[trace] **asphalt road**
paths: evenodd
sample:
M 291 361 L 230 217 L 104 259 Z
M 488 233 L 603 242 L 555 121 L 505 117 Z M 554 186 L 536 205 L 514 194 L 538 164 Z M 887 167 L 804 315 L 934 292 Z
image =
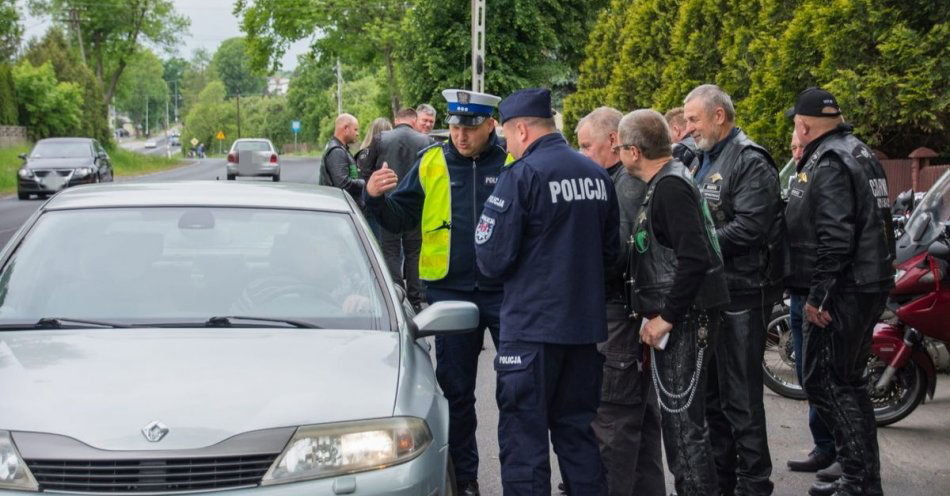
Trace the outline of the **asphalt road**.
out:
M 942 375 L 938 379 L 936 399 L 923 405 L 906 419 L 892 426 L 878 430 L 885 493 L 903 496 L 950 495 L 950 376 Z M 779 397 L 766 389 L 765 399 L 776 496 L 803 496 L 813 480 L 812 475 L 789 472 L 784 465 L 788 459 L 804 456 L 811 449 L 807 427 L 806 403 Z M 492 364 L 494 349 L 489 339 L 485 341 L 485 350 L 480 357 L 478 382 L 476 394 L 479 424 L 477 434 L 481 458 L 479 477 L 483 495 L 501 495 L 496 425 L 498 417 L 494 397 L 495 385 Z M 202 159 L 177 169 L 141 177 L 118 179 L 126 181 L 198 180 L 225 180 L 225 163 L 224 159 Z M 0 245 L 5 244 L 24 220 L 43 203 L 39 200 L 19 201 L 15 196 L 0 199 Z M 318 159 L 313 158 L 282 157 L 282 181 L 316 184 Z M 552 485 L 559 481 L 556 463 L 552 453 Z M 242 178 L 241 181 L 256 180 L 269 181 L 269 178 Z M 668 491 L 673 492 L 672 479 L 668 476 Z
M 191 160 L 185 166 L 144 176 L 132 177 L 117 177 L 115 181 L 170 181 L 193 180 L 226 180 L 226 161 L 222 158 Z M 44 200 L 19 200 L 14 196 L 0 197 L 0 246 L 4 245 L 26 219 L 42 204 Z M 307 157 L 285 157 L 281 157 L 281 180 L 285 182 L 317 183 L 317 166 L 319 159 Z M 271 181 L 271 178 L 238 178 L 237 181 Z

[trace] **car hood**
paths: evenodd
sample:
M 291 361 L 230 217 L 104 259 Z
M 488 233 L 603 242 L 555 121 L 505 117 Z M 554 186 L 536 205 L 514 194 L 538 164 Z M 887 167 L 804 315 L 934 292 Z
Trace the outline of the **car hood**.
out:
M 239 433 L 268 428 L 392 416 L 394 407 L 399 365 L 399 336 L 396 332 L 306 329 L 104 329 L 73 331 L 0 331 L 0 429 L 51 433 L 72 437 L 94 447 L 111 450 L 188 449 L 210 446 Z M 171 432 L 159 443 L 147 442 L 141 430 L 155 420 L 163 422 Z
M 66 169 L 82 167 L 93 167 L 93 162 L 92 158 L 83 158 L 30 158 L 27 163 L 27 167 L 33 169 Z

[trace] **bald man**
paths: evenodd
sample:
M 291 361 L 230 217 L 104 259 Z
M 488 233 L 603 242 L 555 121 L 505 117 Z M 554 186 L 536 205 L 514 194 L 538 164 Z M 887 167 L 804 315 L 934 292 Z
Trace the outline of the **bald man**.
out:
M 358 121 L 352 114 L 344 113 L 336 118 L 334 135 L 327 144 L 322 159 L 319 181 L 320 185 L 332 186 L 340 188 L 347 192 L 356 199 L 360 200 L 365 183 L 360 177 L 354 156 L 349 151 L 349 145 L 358 141 L 359 131 Z

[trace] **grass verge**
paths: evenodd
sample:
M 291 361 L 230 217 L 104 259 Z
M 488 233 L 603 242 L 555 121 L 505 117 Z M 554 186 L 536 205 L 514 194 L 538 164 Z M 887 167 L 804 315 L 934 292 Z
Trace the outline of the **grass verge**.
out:
M 131 176 L 144 174 L 161 171 L 181 165 L 186 159 L 182 158 L 180 154 L 173 154 L 171 158 L 167 158 L 162 155 L 149 155 L 141 154 L 126 150 L 117 146 L 109 153 L 116 175 L 123 176 Z
M 21 153 L 28 153 L 30 149 L 30 145 L 18 145 L 10 147 L 0 147 L 0 194 L 6 194 L 16 192 L 17 178 L 16 174 L 23 162 L 18 156 Z

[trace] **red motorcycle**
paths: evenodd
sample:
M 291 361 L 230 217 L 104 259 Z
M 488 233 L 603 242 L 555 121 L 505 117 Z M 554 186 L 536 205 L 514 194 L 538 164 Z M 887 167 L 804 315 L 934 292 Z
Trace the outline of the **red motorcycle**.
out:
M 900 255 L 895 279 L 896 285 L 891 293 L 883 321 L 875 327 L 871 354 L 868 365 L 869 383 L 869 395 L 874 406 L 877 425 L 884 426 L 897 422 L 913 412 L 928 396 L 932 399 L 935 391 L 937 368 L 946 369 L 950 363 L 946 343 L 950 343 L 950 258 L 950 223 L 941 223 L 939 213 L 950 206 L 944 203 L 944 195 L 940 195 L 934 212 L 920 211 L 920 216 L 908 223 L 909 241 L 927 246 L 925 250 L 900 263 Z

